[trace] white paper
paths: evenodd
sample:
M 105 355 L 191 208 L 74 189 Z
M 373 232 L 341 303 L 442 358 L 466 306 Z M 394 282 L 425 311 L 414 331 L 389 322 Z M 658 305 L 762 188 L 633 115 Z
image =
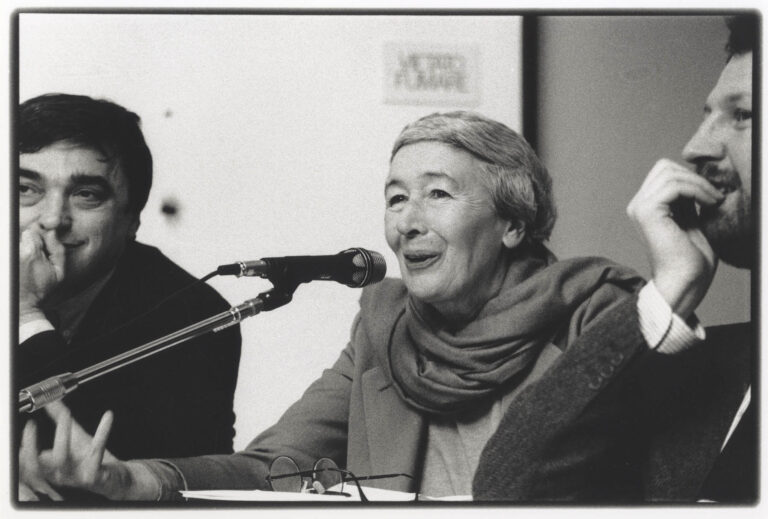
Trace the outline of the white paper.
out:
M 350 497 L 330 494 L 276 492 L 259 490 L 216 490 L 180 491 L 185 498 L 193 499 L 235 501 L 301 501 L 305 502 L 360 501 L 356 486 L 352 483 L 345 483 L 344 492 L 350 494 Z M 367 487 L 363 486 L 363 491 L 369 501 L 416 501 L 416 493 L 411 493 Z M 419 496 L 419 500 L 430 501 L 470 501 L 472 496 L 449 496 L 437 498 Z M 338 490 L 334 486 L 331 490 Z
M 335 495 L 302 493 L 297 492 L 293 493 L 256 490 L 202 490 L 198 491 L 180 491 L 183 497 L 191 499 L 216 500 L 231 501 L 314 501 L 318 502 L 341 501 L 352 501 L 351 497 Z

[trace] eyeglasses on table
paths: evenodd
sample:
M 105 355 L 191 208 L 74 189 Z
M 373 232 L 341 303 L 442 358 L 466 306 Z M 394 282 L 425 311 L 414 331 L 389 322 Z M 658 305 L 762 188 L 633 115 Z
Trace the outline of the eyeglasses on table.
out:
M 269 472 L 266 478 L 272 491 L 285 492 L 300 492 L 307 491 L 322 494 L 350 496 L 352 495 L 344 492 L 344 483 L 352 482 L 356 485 L 361 501 L 365 503 L 369 501 L 362 489 L 359 481 L 382 479 L 398 477 L 405 477 L 412 479 L 411 475 L 404 473 L 397 473 L 362 476 L 357 476 L 348 470 L 339 468 L 334 461 L 329 458 L 321 458 L 316 461 L 311 470 L 300 470 L 297 463 L 290 456 L 278 456 L 271 462 Z M 327 490 L 336 486 L 340 487 L 338 491 Z M 310 478 L 309 482 L 304 478 Z

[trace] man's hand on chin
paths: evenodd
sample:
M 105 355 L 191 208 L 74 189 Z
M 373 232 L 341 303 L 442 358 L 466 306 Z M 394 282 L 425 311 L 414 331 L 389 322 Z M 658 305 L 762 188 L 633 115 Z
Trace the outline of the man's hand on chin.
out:
M 56 236 L 54 230 L 45 231 L 35 227 L 31 227 L 21 232 L 19 247 L 19 313 L 20 325 L 41 315 L 40 306 L 42 302 L 64 279 L 65 263 L 65 249 Z
M 702 177 L 684 167 L 666 159 L 660 159 L 648 174 L 643 184 L 628 206 L 627 212 L 639 230 L 646 244 L 653 274 L 653 281 L 660 293 L 676 314 L 685 319 L 691 315 L 708 290 L 717 266 L 717 257 L 699 227 L 693 204 L 704 206 L 716 206 L 723 201 L 723 194 Z

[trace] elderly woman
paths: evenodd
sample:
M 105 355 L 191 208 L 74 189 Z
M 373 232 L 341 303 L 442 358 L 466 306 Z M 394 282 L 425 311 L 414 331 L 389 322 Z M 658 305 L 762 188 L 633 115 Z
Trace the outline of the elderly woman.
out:
M 84 487 L 114 499 L 169 499 L 180 489 L 268 489 L 275 480 L 268 477 L 274 459 L 288 455 L 302 471 L 311 468 L 318 458 L 329 458 L 355 475 L 404 474 L 413 476 L 371 480 L 367 485 L 420 493 L 427 496 L 469 495 L 482 449 L 495 434 L 508 404 L 538 379 L 595 319 L 638 287 L 640 278 L 620 266 L 595 258 L 557 261 L 544 245 L 556 220 L 549 175 L 527 142 L 505 125 L 471 112 L 428 115 L 405 127 L 395 143 L 385 187 L 385 222 L 387 242 L 398 258 L 402 280 L 390 279 L 363 291 L 360 311 L 354 322 L 350 341 L 339 357 L 284 415 L 240 453 L 181 459 L 121 462 L 107 454 L 100 460 L 111 417 L 107 416 L 92 440 L 70 421 L 65 409 L 55 409 L 60 438 L 74 433 L 71 452 L 62 447 L 58 455 L 30 453 L 31 432 L 25 433 L 27 459 L 37 459 L 30 471 L 35 481 Z

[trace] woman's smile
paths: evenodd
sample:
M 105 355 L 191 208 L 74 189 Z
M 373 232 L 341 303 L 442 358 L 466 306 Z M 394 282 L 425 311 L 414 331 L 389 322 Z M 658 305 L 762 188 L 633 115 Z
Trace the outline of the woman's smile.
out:
M 420 252 L 403 252 L 402 254 L 406 267 L 410 270 L 421 270 L 426 269 L 436 264 L 442 256 L 438 253 Z

